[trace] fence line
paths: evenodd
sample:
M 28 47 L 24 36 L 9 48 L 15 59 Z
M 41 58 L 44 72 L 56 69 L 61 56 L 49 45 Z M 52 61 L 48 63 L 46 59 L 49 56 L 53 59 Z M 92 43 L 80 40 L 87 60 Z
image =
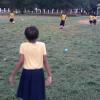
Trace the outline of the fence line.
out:
M 39 14 L 46 15 L 44 14 L 48 15 L 46 14 L 51 15 L 57 15 L 58 13 L 58 15 L 63 13 L 64 12 L 69 15 L 73 15 L 82 14 L 87 14 L 86 11 L 81 8 L 71 9 L 66 10 L 52 9 L 41 9 L 43 10 L 36 8 L 32 10 L 26 9 L 24 9 L 23 12 L 20 10 L 19 9 L 15 9 L 14 13 L 15 12 L 17 14 L 22 14 L 20 13 L 27 14 Z M 0 8 L 0 14 L 3 15 L 10 13 L 10 8 L 2 8 L 4 9 Z

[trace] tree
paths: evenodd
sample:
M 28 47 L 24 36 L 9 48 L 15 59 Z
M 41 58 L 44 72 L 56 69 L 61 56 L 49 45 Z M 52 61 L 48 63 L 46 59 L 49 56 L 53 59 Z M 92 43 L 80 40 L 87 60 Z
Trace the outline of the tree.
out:
M 29 7 L 27 6 L 31 6 L 31 4 L 32 0 L 16 0 L 15 5 L 16 8 L 21 10 L 22 15 L 24 13 L 24 9 L 27 8 Z
M 97 3 L 100 3 L 100 0 L 0 0 L 0 6 L 3 7 L 9 7 L 14 9 L 17 8 L 21 10 L 23 14 L 23 11 L 26 7 L 26 9 L 31 9 L 35 8 L 35 6 L 39 7 L 41 9 L 45 9 L 43 8 L 48 9 L 54 8 L 58 9 L 62 9 L 77 8 L 82 8 L 86 10 L 88 12 L 91 10 L 96 10 L 96 7 Z

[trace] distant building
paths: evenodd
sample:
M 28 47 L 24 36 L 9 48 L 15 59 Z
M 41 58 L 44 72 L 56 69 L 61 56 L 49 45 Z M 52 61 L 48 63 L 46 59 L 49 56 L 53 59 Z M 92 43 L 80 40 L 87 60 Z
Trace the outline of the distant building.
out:
M 100 4 L 97 4 L 97 15 L 100 16 Z

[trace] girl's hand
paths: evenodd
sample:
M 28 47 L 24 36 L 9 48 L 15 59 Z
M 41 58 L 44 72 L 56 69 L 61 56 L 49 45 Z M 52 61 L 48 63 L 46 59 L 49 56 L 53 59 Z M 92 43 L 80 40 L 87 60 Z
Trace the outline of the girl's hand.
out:
M 49 76 L 45 81 L 45 86 L 50 86 L 52 83 L 52 76 Z
M 10 75 L 9 79 L 8 80 L 11 85 L 14 85 L 15 83 L 14 76 Z

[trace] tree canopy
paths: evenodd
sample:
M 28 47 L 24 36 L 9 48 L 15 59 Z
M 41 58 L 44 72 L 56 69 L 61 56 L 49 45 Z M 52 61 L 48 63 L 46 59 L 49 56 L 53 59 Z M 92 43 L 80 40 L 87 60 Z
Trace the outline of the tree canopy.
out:
M 0 5 L 1 9 L 2 7 L 6 8 L 9 7 L 14 9 L 15 8 L 22 9 L 26 8 L 27 9 L 32 9 L 36 7 L 40 8 L 41 9 L 49 9 L 53 8 L 57 9 L 61 9 L 76 8 L 82 8 L 86 10 L 87 11 L 91 10 L 92 9 L 96 9 L 96 6 L 99 2 L 100 4 L 100 0 L 0 0 Z

